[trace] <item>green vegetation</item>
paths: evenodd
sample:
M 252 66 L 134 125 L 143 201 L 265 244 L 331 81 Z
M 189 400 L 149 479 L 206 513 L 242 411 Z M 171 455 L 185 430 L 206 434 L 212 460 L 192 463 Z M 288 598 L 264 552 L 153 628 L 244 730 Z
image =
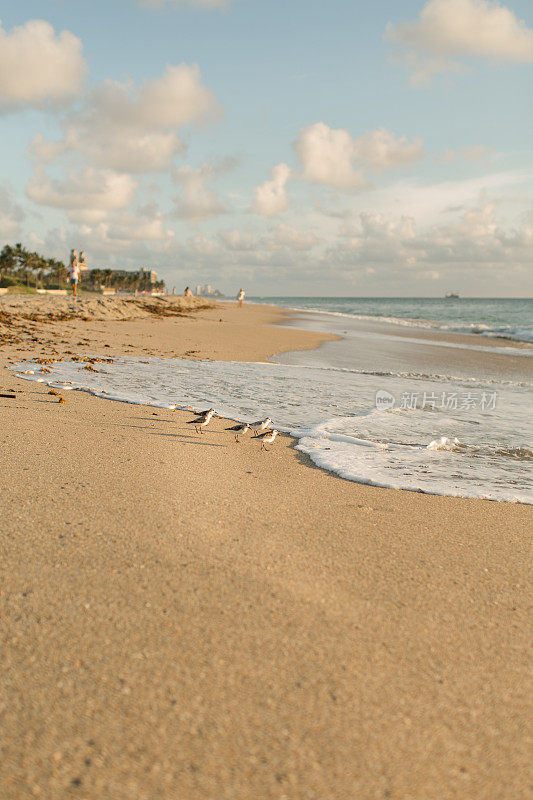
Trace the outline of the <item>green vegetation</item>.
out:
M 109 288 L 113 288 L 119 291 L 125 291 L 129 292 L 138 291 L 162 291 L 166 285 L 163 280 L 152 283 L 149 276 L 141 271 L 129 271 L 105 269 L 94 269 L 89 271 L 88 276 L 82 276 L 83 284 L 91 287 L 96 290 L 102 287 Z
M 26 250 L 20 242 L 13 246 L 6 244 L 0 253 L 0 287 L 16 289 L 45 288 L 66 288 L 67 271 L 63 262 L 53 259 L 47 259 L 37 253 Z
M 55 259 L 47 259 L 35 252 L 31 252 L 24 248 L 20 242 L 13 246 L 6 244 L 0 252 L 0 288 L 7 288 L 11 291 L 20 292 L 35 292 L 38 288 L 49 289 L 69 289 L 68 271 L 64 263 Z M 136 271 L 112 270 L 108 268 L 83 271 L 80 276 L 80 289 L 87 291 L 99 291 L 106 288 L 129 292 L 140 291 L 162 291 L 165 286 L 164 281 L 151 282 L 150 273 L 142 270 Z

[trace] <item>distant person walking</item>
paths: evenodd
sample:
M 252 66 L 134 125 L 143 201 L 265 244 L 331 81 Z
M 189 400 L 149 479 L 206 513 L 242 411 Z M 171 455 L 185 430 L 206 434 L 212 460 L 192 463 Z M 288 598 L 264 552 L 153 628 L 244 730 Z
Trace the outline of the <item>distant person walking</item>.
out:
M 77 253 L 76 249 L 72 249 L 70 256 L 69 273 L 70 283 L 72 287 L 74 297 L 77 296 L 77 287 L 79 279 L 80 274 L 80 270 Z
M 243 288 L 242 287 L 239 291 L 237 296 L 238 306 L 240 308 L 242 307 L 245 296 L 245 292 Z
M 193 297 L 193 294 L 188 285 L 185 289 L 184 294 L 185 297 Z

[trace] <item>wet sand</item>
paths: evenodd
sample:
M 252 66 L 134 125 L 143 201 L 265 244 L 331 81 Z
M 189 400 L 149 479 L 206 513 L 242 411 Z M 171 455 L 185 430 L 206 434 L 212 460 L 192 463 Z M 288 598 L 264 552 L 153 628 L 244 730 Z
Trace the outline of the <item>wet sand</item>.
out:
M 324 343 L 318 353 L 309 357 L 300 353 L 288 354 L 281 359 L 285 363 L 315 363 L 317 358 L 324 354 L 324 363 L 339 366 L 353 366 L 358 369 L 373 370 L 377 365 L 394 373 L 399 371 L 433 375 L 440 374 L 468 377 L 473 374 L 488 376 L 501 380 L 520 381 L 533 381 L 533 344 L 496 337 L 457 333 L 419 327 L 412 327 L 375 320 L 331 316 L 327 317 L 328 330 L 334 330 L 342 340 Z M 324 317 L 310 312 L 294 314 L 283 324 L 299 330 L 311 329 L 319 331 L 324 329 Z M 346 353 L 357 352 L 357 364 L 346 361 Z
M 279 309 L 221 306 L 185 316 L 31 322 L 0 349 L 0 391 L 16 389 L 16 400 L 0 399 L 1 592 L 3 689 L 0 704 L 0 785 L 6 798 L 83 798 L 89 800 L 373 800 L 378 797 L 399 800 L 522 800 L 531 795 L 529 690 L 528 567 L 531 549 L 532 511 L 526 506 L 421 495 L 352 484 L 315 468 L 283 437 L 265 454 L 250 439 L 236 445 L 220 419 L 200 438 L 185 424 L 191 415 L 117 403 L 70 391 L 61 405 L 45 386 L 16 379 L 6 366 L 16 360 L 49 354 L 174 355 L 196 358 L 260 360 L 279 351 L 318 346 L 323 335 L 271 326 L 283 318 Z

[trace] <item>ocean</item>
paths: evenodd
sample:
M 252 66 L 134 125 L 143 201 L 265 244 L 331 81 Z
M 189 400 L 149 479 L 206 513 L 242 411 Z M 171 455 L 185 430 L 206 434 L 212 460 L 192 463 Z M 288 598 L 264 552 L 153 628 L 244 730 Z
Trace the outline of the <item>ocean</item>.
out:
M 452 341 L 441 332 L 467 327 L 468 311 L 445 310 L 458 301 L 311 299 L 308 310 L 302 310 L 284 324 L 333 333 L 341 337 L 314 350 L 286 352 L 265 363 L 195 361 L 177 358 L 118 358 L 114 363 L 97 364 L 98 373 L 83 371 L 84 363 L 65 361 L 54 363 L 51 374 L 43 374 L 39 365 L 31 361 L 15 365 L 22 378 L 41 381 L 64 390 L 79 389 L 110 399 L 165 408 L 204 409 L 212 405 L 221 416 L 238 421 L 252 421 L 269 416 L 278 430 L 290 433 L 298 440 L 296 446 L 318 466 L 348 480 L 384 487 L 445 495 L 527 503 L 533 503 L 533 348 L 516 341 L 489 342 L 481 336 Z M 533 328 L 531 301 L 477 301 L 491 311 L 478 318 L 508 339 Z M 275 298 L 278 305 L 303 309 L 304 298 Z M 505 319 L 502 309 L 507 303 L 513 310 Z
M 252 297 L 250 301 L 297 309 L 367 319 L 379 320 L 408 327 L 419 327 L 464 333 L 470 333 L 519 341 L 533 342 L 533 299 L 469 298 L 389 298 L 283 297 Z

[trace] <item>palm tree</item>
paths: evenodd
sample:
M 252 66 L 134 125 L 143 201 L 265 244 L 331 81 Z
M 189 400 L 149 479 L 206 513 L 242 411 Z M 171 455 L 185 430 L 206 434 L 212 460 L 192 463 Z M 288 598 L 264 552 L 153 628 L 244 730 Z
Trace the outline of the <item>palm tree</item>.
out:
M 13 247 L 7 244 L 3 248 L 0 254 L 0 277 L 3 273 L 8 272 L 12 275 L 15 264 L 16 264 Z
M 26 283 L 28 287 L 30 284 L 30 276 L 33 272 L 34 276 L 39 269 L 41 265 L 42 260 L 40 256 L 35 252 L 25 252 L 25 261 L 24 265 L 26 274 Z M 37 279 L 35 275 L 35 282 L 37 287 Z
M 25 271 L 27 252 L 20 242 L 15 244 L 13 252 L 14 257 L 16 266 L 18 271 Z
M 55 259 L 55 266 L 57 277 L 57 281 L 58 289 L 60 289 L 63 281 L 66 276 L 66 268 L 63 262 Z
M 43 262 L 45 270 L 47 268 L 46 284 L 49 289 L 55 272 L 57 275 L 57 261 L 53 258 L 49 258 Z
M 102 270 L 98 269 L 92 269 L 90 272 L 91 281 L 94 288 L 99 288 L 102 282 L 103 278 L 103 274 Z

